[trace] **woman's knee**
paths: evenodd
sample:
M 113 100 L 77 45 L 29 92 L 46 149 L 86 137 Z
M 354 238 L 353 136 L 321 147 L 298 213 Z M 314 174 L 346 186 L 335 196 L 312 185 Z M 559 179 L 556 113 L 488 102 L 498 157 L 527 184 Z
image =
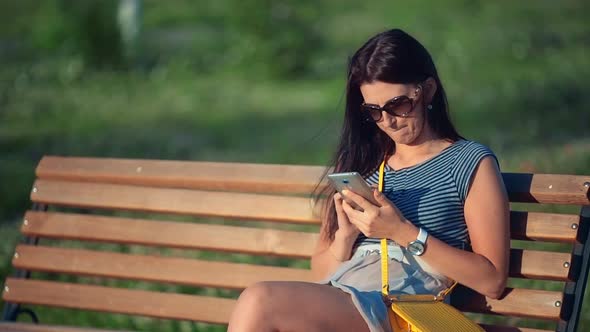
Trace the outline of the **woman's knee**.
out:
M 262 313 L 273 307 L 274 298 L 277 293 L 277 289 L 279 286 L 275 283 L 277 282 L 263 281 L 254 284 L 245 289 L 240 295 L 238 299 L 238 306 L 242 308 L 242 309 L 247 308 L 247 310 Z

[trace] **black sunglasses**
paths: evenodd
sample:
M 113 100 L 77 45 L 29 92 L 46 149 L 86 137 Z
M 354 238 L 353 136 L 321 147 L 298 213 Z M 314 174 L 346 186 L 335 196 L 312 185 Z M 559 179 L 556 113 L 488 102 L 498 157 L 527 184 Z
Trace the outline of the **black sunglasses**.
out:
M 383 107 L 379 107 L 378 105 L 361 103 L 361 109 L 362 115 L 365 121 L 370 122 L 379 122 L 382 118 L 382 112 L 384 111 L 393 116 L 400 117 L 407 117 L 414 109 L 415 103 L 414 99 L 404 95 L 393 98 L 386 102 Z

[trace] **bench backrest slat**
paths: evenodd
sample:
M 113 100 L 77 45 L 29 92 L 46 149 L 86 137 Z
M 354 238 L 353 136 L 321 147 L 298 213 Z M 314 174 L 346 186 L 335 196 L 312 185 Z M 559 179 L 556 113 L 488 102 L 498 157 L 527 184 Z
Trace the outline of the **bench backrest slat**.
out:
M 505 297 L 500 300 L 490 299 L 478 294 L 471 292 L 463 296 L 464 300 L 456 306 L 464 311 L 476 313 L 490 313 L 522 317 L 537 318 L 558 321 L 561 308 L 554 305 L 558 301 L 563 301 L 563 296 L 562 292 L 519 288 L 507 288 Z
M 114 288 L 99 286 L 93 286 L 34 280 L 21 280 L 9 278 L 6 285 L 12 290 L 5 294 L 5 300 L 10 301 L 71 307 L 111 312 L 131 313 L 163 318 L 190 319 L 212 322 L 226 323 L 229 317 L 226 310 L 233 306 L 233 300 L 224 300 L 224 308 L 216 307 L 213 298 L 206 307 L 199 305 L 200 298 L 191 299 L 186 295 Z M 502 301 L 486 299 L 477 294 L 473 294 L 460 308 L 465 311 L 477 313 L 494 313 L 499 314 L 541 318 L 555 321 L 559 320 L 560 308 L 553 305 L 557 301 L 563 301 L 561 292 L 524 289 L 508 289 L 508 294 Z M 215 315 L 217 321 L 213 321 L 210 315 Z M 183 307 L 187 303 L 192 310 Z M 536 303 L 532 307 L 529 303 Z
M 221 217 L 306 223 L 318 223 L 318 217 L 313 215 L 311 210 L 312 202 L 309 198 L 274 195 L 217 192 L 196 190 L 157 188 L 123 185 L 37 180 L 31 195 L 31 201 L 38 203 L 65 206 L 137 211 L 161 213 L 183 214 L 197 216 Z
M 76 308 L 106 312 L 130 314 L 161 318 L 202 321 L 211 323 L 226 324 L 230 314 L 235 304 L 235 300 L 229 299 L 204 296 L 126 289 L 110 287 L 70 283 L 8 278 L 7 284 L 11 290 L 4 292 L 4 299 L 8 301 L 71 308 Z
M 257 192 L 298 193 L 306 194 L 312 192 L 326 168 L 319 166 L 308 166 L 235 163 L 192 162 L 174 161 L 94 158 L 82 158 L 46 156 L 39 163 L 36 172 L 38 179 L 58 179 L 74 181 L 111 183 L 212 190 Z M 502 173 L 511 201 L 563 204 L 588 204 L 588 188 L 583 184 L 590 181 L 590 176 L 544 174 Z
M 133 244 L 178 248 L 222 251 L 299 258 L 309 258 L 317 241 L 318 234 L 266 228 L 243 227 L 160 220 L 152 220 L 67 213 L 28 211 L 21 229 L 22 233 L 28 236 L 35 237 Z
M 42 179 L 57 179 L 72 181 L 112 183 L 174 188 L 187 188 L 209 190 L 280 193 L 307 193 L 312 192 L 325 169 L 320 166 L 274 165 L 240 163 L 194 162 L 157 160 L 112 159 L 104 158 L 81 158 L 46 156 L 40 162 L 36 170 L 37 178 Z
M 30 236 L 54 238 L 86 240 L 130 244 L 137 244 L 175 248 L 196 249 L 265 255 L 269 254 L 283 257 L 308 258 L 312 255 L 318 235 L 314 233 L 218 225 L 198 224 L 182 222 L 142 220 L 126 218 L 48 212 L 37 212 L 29 211 L 26 216 L 27 223 L 22 226 L 23 233 Z M 543 251 L 512 249 L 510 271 L 512 277 L 568 281 L 568 269 L 563 264 L 571 262 L 571 255 L 567 253 L 556 253 Z
M 35 271 L 54 272 L 86 276 L 94 276 L 195 286 L 200 287 L 216 287 L 228 289 L 243 289 L 252 284 L 265 279 L 278 281 L 285 280 L 313 281 L 311 271 L 307 269 L 301 269 L 271 266 L 264 266 L 192 259 L 177 257 L 163 257 L 133 254 L 134 255 L 112 252 L 104 252 L 92 250 L 70 249 L 41 246 L 20 245 L 15 249 L 19 256 L 13 259 L 13 265 L 17 268 Z

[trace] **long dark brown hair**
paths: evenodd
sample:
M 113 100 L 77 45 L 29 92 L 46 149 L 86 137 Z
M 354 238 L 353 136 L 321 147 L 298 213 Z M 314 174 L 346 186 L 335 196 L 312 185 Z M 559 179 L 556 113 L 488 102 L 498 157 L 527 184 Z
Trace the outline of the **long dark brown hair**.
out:
M 393 29 L 378 34 L 367 41 L 350 59 L 346 89 L 346 100 L 344 120 L 338 146 L 332 161 L 333 172 L 345 172 L 356 171 L 366 177 L 377 169 L 385 154 L 392 154 L 395 150 L 395 143 L 373 123 L 365 122 L 361 116 L 360 107 L 363 99 L 360 89 L 362 84 L 378 81 L 395 84 L 419 84 L 431 77 L 436 81 L 437 89 L 431 103 L 433 108 L 428 112 L 427 123 L 437 137 L 454 141 L 462 138 L 455 129 L 449 118 L 447 97 L 433 61 L 426 48 L 410 35 L 399 29 Z M 315 195 L 327 198 L 322 209 L 323 234 L 327 239 L 332 240 L 338 227 L 333 197 L 335 190 L 329 186 L 322 190 L 319 183 Z M 322 178 L 321 184 L 325 179 L 326 173 Z

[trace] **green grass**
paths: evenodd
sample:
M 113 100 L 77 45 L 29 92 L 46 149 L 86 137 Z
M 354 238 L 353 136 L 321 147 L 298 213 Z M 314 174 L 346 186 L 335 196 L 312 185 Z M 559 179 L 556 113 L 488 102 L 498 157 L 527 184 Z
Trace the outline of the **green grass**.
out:
M 503 171 L 576 174 L 590 174 L 590 107 L 584 88 L 589 85 L 590 65 L 587 47 L 590 35 L 586 17 L 589 5 L 583 1 L 537 1 L 533 4 L 455 0 L 399 3 L 386 1 L 366 3 L 347 0 L 336 2 L 284 2 L 278 12 L 269 11 L 263 2 L 245 1 L 244 7 L 231 0 L 204 2 L 177 0 L 169 2 L 145 0 L 143 65 L 137 70 L 112 70 L 91 67 L 71 43 L 61 48 L 55 41 L 60 28 L 48 1 L 40 11 L 36 1 L 0 2 L 0 137 L 0 279 L 10 274 L 10 263 L 22 214 L 29 206 L 28 194 L 34 177 L 35 165 L 44 154 L 62 155 L 301 164 L 327 164 L 337 140 L 341 119 L 347 58 L 367 37 L 386 28 L 401 27 L 420 39 L 432 53 L 449 96 L 453 118 L 462 134 L 490 146 L 497 154 Z M 66 310 L 38 308 L 42 322 L 161 331 L 220 331 L 224 328 L 187 323 Z M 580 330 L 590 325 L 590 300 L 586 296 Z M 302 62 L 299 71 L 276 68 L 290 59 Z M 292 33 L 310 37 L 310 47 L 301 47 Z M 286 8 L 298 17 L 276 15 Z M 237 10 L 249 6 L 261 9 L 250 12 Z M 239 261 L 252 261 L 251 257 L 232 257 Z M 184 36 L 180 43 L 170 36 Z

